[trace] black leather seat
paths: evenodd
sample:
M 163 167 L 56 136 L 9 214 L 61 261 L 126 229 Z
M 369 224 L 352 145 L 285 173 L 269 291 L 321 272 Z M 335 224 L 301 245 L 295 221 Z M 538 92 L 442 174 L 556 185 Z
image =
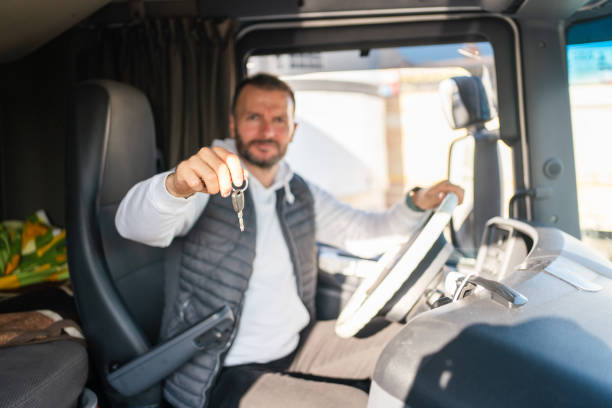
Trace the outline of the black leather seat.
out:
M 164 262 L 175 262 L 178 256 L 166 257 L 166 250 L 146 246 L 121 238 L 115 228 L 114 217 L 120 201 L 132 185 L 156 173 L 156 153 L 154 124 L 151 109 L 144 94 L 125 84 L 105 80 L 82 83 L 75 91 L 72 115 L 72 127 L 67 145 L 67 233 L 68 261 L 78 309 L 96 372 L 107 400 L 113 405 L 156 406 L 162 402 L 160 381 L 189 358 L 210 339 L 202 337 L 212 326 L 229 318 L 225 312 L 196 325 L 193 330 L 161 345 L 157 344 L 164 300 Z
M 17 346 L 0 347 L 0 408 L 16 408 L 35 407 L 39 408 L 74 407 L 79 406 L 79 397 L 88 378 L 88 358 L 86 348 L 79 342 L 68 340 L 57 340 L 55 341 Z M 40 287 L 17 296 L 0 300 L 0 313 L 10 313 L 49 309 L 67 319 L 78 320 L 73 298 L 57 287 Z
M 497 132 L 488 131 L 485 127 L 485 123 L 492 119 L 492 115 L 487 95 L 481 80 L 477 77 L 471 76 L 461 76 L 447 79 L 440 84 L 440 92 L 443 104 L 443 109 L 449 125 L 453 129 L 466 129 L 468 135 L 474 138 L 473 191 L 473 210 L 465 226 L 467 234 L 474 240 L 460 242 L 462 247 L 477 249 L 487 221 L 492 217 L 501 215 L 501 199 L 502 189 L 500 164 L 497 145 L 499 138 Z
M 86 351 L 82 344 L 69 340 L 64 340 L 45 343 L 0 348 L 0 408 L 16 408 L 35 407 L 39 408 L 76 407 L 87 378 L 88 368 Z

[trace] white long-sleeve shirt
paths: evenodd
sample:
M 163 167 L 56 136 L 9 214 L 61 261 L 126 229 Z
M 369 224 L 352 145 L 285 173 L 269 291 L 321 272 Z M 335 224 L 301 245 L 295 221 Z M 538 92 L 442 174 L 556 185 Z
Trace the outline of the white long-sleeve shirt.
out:
M 294 350 L 299 340 L 299 333 L 309 322 L 308 312 L 298 296 L 292 262 L 284 239 L 276 212 L 276 189 L 286 188 L 285 199 L 292 200 L 292 195 L 288 187 L 293 173 L 286 162 L 282 161 L 273 184 L 266 189 L 254 176 L 249 179 L 249 188 L 255 207 L 257 229 L 256 236 L 256 251 L 251 278 L 245 296 L 242 314 L 235 340 L 225 360 L 227 366 L 254 362 L 263 363 L 284 357 Z M 308 183 L 314 199 L 315 223 L 315 237 L 317 241 L 366 255 L 382 252 L 381 244 L 405 238 L 420 225 L 425 214 L 411 210 L 405 203 L 398 203 L 386 212 L 371 212 L 355 209 L 341 202 L 314 184 Z M 186 235 L 201 215 L 209 199 L 209 194 L 197 193 L 185 199 L 172 196 L 166 189 L 165 180 L 170 172 L 164 172 L 137 184 L 126 194 L 119 207 L 115 220 L 118 231 L 123 237 L 153 246 L 165 247 L 170 245 L 174 237 Z M 219 145 L 231 151 L 236 152 L 234 140 L 215 141 L 214 145 Z

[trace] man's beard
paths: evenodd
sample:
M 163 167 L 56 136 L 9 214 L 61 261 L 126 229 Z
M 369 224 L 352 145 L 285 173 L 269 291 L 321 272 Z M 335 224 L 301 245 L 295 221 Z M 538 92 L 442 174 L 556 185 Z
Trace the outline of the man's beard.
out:
M 242 158 L 252 164 L 261 168 L 267 169 L 272 167 L 280 161 L 284 156 L 286 152 L 286 146 L 284 151 L 276 140 L 254 140 L 245 145 L 240 134 L 236 133 L 236 147 L 239 154 Z M 256 155 L 251 154 L 249 150 L 252 146 L 259 144 L 274 144 L 278 150 L 278 154 L 267 159 L 261 159 L 254 156 Z

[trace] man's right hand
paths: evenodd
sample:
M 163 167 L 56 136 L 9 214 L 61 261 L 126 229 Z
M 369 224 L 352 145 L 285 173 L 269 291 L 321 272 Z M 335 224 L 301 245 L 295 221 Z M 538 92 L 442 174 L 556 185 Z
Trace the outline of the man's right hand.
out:
M 168 192 L 174 196 L 185 198 L 190 196 L 197 192 L 212 194 L 220 193 L 224 197 L 230 196 L 232 189 L 232 183 L 236 186 L 242 186 L 245 174 L 238 156 L 221 147 L 204 147 L 191 157 L 179 163 L 175 171 L 166 178 L 165 184 Z

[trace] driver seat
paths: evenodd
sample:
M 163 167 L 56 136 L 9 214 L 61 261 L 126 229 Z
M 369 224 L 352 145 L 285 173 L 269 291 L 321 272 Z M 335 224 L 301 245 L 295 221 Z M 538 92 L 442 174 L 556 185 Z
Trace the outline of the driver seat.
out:
M 114 219 L 120 200 L 134 184 L 157 173 L 154 123 L 150 106 L 144 94 L 131 86 L 108 80 L 82 82 L 75 90 L 67 151 L 67 242 L 69 267 L 77 305 L 101 392 L 112 406 L 156 407 L 162 403 L 161 381 L 200 350 L 215 343 L 221 336 L 213 330 L 225 331 L 223 326 L 233 317 L 223 310 L 162 344 L 157 344 L 162 315 L 165 281 L 174 277 L 179 256 L 176 248 L 180 240 L 167 249 L 155 248 L 124 239 L 116 231 Z

